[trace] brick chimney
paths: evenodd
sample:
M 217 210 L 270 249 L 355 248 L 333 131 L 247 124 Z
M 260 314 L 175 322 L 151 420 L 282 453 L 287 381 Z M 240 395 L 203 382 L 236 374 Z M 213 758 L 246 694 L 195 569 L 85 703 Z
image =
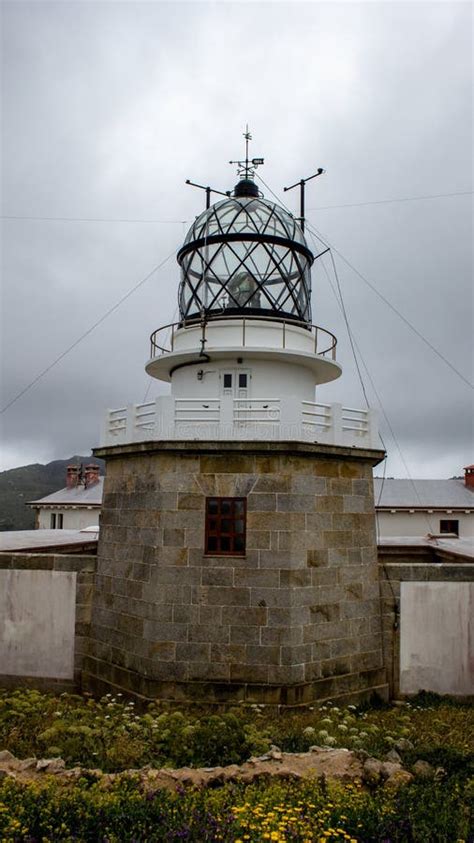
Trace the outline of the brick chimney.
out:
M 84 483 L 86 489 L 94 485 L 99 481 L 100 473 L 100 467 L 96 464 L 90 464 L 85 467 L 85 481 Z
M 78 484 L 80 467 L 77 465 L 67 465 L 66 482 L 66 488 L 75 488 Z
M 464 467 L 465 477 L 465 483 L 466 487 L 474 490 L 474 464 Z

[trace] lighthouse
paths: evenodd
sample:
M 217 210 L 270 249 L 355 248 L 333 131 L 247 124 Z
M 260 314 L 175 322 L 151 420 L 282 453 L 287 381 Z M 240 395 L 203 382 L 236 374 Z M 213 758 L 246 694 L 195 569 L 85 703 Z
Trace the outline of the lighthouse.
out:
M 312 267 L 318 257 L 310 249 L 304 234 L 303 202 L 299 219 L 261 192 L 254 178 L 260 159 L 249 160 L 247 136 L 246 160 L 238 163 L 238 183 L 211 204 L 211 188 L 206 188 L 206 209 L 194 220 L 177 255 L 179 269 L 177 321 L 153 331 L 145 371 L 170 387 L 154 401 L 107 411 L 101 445 L 93 452 L 107 461 L 90 643 L 83 675 L 83 686 L 97 692 L 119 689 L 141 698 L 219 704 L 238 702 L 294 706 L 325 699 L 362 699 L 374 693 L 388 694 L 383 662 L 372 478 L 372 469 L 383 457 L 372 412 L 323 402 L 323 385 L 341 376 L 336 339 L 312 314 Z

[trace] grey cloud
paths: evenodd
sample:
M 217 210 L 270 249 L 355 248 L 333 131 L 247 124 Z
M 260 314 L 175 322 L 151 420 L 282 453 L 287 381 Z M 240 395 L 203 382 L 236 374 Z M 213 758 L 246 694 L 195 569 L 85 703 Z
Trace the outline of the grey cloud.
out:
M 282 192 L 282 187 L 324 165 L 328 173 L 308 188 L 308 208 L 471 189 L 472 146 L 470 90 L 472 85 L 470 11 L 466 4 L 148 3 L 4 3 L 3 56 L 3 214 L 171 220 L 165 224 L 4 221 L 2 330 L 5 366 L 2 404 L 9 400 L 180 243 L 186 227 L 202 206 L 203 197 L 183 184 L 187 177 L 228 190 L 236 177 L 226 161 L 241 155 L 243 126 L 250 122 L 255 153 L 266 157 L 263 179 L 296 211 L 298 195 Z M 472 311 L 471 196 L 309 212 L 310 221 L 388 297 L 465 376 L 473 378 Z M 97 443 L 103 410 L 157 394 L 163 389 L 156 381 L 150 386 L 143 369 L 150 331 L 175 315 L 178 268 L 173 259 L 9 410 L 3 417 L 3 445 L 9 465 L 29 461 L 36 447 L 38 460 L 83 451 Z M 460 463 L 472 461 L 472 392 L 336 257 L 350 323 L 413 474 L 432 476 L 457 473 Z M 339 382 L 320 389 L 319 399 L 363 406 L 363 400 L 342 318 L 321 266 L 314 266 L 314 320 L 337 333 L 344 374 Z M 404 471 L 388 433 L 390 474 Z

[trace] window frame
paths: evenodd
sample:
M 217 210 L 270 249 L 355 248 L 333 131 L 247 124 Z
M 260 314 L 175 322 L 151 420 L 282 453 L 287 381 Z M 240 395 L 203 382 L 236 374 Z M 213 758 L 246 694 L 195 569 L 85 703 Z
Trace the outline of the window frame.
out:
M 221 556 L 246 557 L 246 531 L 247 497 L 217 496 L 207 496 L 205 500 L 205 540 L 204 555 L 209 556 Z M 235 526 L 235 522 L 243 520 L 243 531 L 237 531 L 233 528 L 228 532 L 222 533 L 220 527 L 223 520 L 230 520 L 232 528 Z M 230 538 L 231 550 L 222 550 L 220 544 L 222 538 Z M 231 513 L 222 513 L 222 502 L 227 502 L 231 502 Z M 238 536 L 243 538 L 243 549 L 239 550 L 234 547 L 235 540 Z M 217 513 L 210 513 L 209 506 L 211 501 L 218 501 L 218 509 Z M 217 538 L 217 547 L 215 550 L 209 549 L 209 538 Z M 242 503 L 242 513 L 235 513 L 235 502 Z M 209 523 L 213 520 L 217 521 L 217 528 L 212 530 Z
M 459 519 L 440 519 L 440 534 L 456 534 L 459 538 Z M 443 530 L 443 525 L 456 525 L 456 529 L 446 529 L 446 526 Z

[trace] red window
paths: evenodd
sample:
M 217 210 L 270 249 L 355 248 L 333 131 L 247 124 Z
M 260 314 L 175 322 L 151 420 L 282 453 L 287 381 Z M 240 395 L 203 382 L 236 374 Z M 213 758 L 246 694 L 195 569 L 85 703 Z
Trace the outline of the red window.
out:
M 205 553 L 209 555 L 245 555 L 246 521 L 246 498 L 226 498 L 208 497 L 206 501 L 206 516 Z

